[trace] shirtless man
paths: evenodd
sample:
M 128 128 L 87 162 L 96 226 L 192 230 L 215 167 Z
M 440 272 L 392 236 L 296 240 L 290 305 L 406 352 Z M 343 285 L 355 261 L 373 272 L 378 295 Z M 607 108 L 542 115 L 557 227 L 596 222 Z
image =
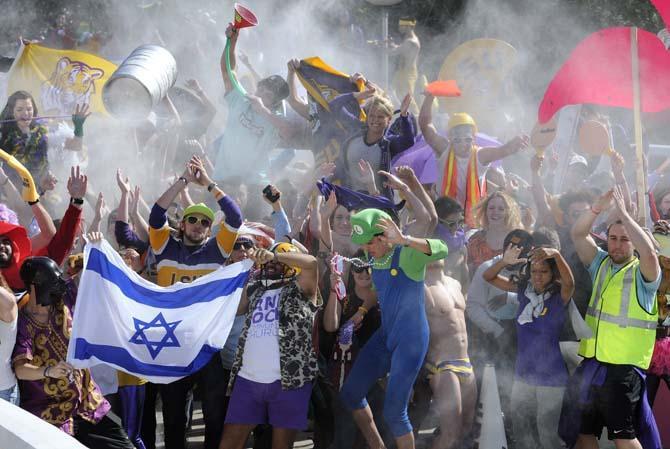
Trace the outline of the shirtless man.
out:
M 398 30 L 404 40 L 399 44 L 389 42 L 389 53 L 396 57 L 396 69 L 391 84 L 396 96 L 399 101 L 408 93 L 414 96 L 416 82 L 418 78 L 418 70 L 417 66 L 418 58 L 421 46 L 419 39 L 415 33 L 416 20 L 412 18 L 400 18 L 398 25 Z M 410 108 L 413 113 L 418 113 L 418 108 L 413 99 Z
M 425 286 L 425 306 L 430 332 L 429 346 L 423 371 L 432 391 L 439 415 L 440 433 L 433 442 L 432 449 L 448 449 L 456 447 L 469 434 L 474 419 L 477 389 L 474 373 L 468 357 L 468 344 L 465 320 L 465 298 L 461 292 L 460 283 L 444 274 L 444 260 L 439 260 L 428 265 L 426 269 Z

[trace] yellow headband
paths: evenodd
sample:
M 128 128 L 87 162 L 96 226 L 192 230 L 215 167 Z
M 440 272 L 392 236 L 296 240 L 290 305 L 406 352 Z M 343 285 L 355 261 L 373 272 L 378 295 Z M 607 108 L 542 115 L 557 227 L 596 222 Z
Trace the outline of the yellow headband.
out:
M 472 126 L 475 134 L 477 133 L 477 128 L 476 123 L 470 115 L 466 113 L 455 113 L 450 116 L 448 123 L 448 131 L 458 126 L 467 125 Z
M 399 23 L 399 26 L 415 26 L 416 24 L 416 20 L 404 19 L 400 19 L 398 23 Z

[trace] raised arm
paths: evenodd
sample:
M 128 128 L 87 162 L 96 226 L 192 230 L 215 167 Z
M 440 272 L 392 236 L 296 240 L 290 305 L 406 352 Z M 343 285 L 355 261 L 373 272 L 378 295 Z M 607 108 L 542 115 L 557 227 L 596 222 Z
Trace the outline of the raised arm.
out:
M 335 332 L 339 329 L 342 310 L 341 302 L 338 300 L 335 287 L 341 279 L 341 275 L 336 273 L 334 270 L 331 270 L 330 279 L 330 290 L 328 300 L 323 313 L 323 324 L 325 332 Z
M 561 298 L 566 305 L 574 295 L 575 285 L 574 277 L 567 263 L 559 251 L 554 248 L 537 248 L 532 250 L 529 256 L 532 263 L 538 262 L 549 259 L 553 259 L 556 263 L 559 272 L 561 284 Z
M 556 226 L 547 200 L 547 193 L 544 187 L 540 172 L 542 167 L 543 159 L 536 155 L 531 158 L 530 166 L 531 170 L 531 192 L 536 206 L 538 210 L 537 219 L 539 223 L 551 226 Z
M 591 208 L 590 212 L 581 214 L 573 226 L 571 232 L 571 236 L 578 256 L 582 263 L 588 266 L 592 263 L 597 253 L 598 248 L 590 233 L 594 223 L 598 215 L 609 207 L 612 199 L 613 191 L 608 191 L 599 198 Z
M 287 64 L 288 69 L 287 80 L 289 87 L 289 96 L 287 100 L 292 109 L 302 117 L 308 120 L 310 119 L 309 106 L 307 101 L 306 101 L 298 95 L 296 70 L 300 67 L 300 61 L 296 59 L 291 59 Z
M 181 192 L 186 188 L 187 184 L 195 180 L 192 167 L 189 162 L 181 176 L 160 196 L 156 202 L 158 206 L 165 210 L 167 210 Z
M 499 147 L 492 147 L 482 148 L 479 150 L 477 155 L 480 163 L 486 165 L 494 161 L 502 159 L 518 152 L 528 147 L 529 143 L 529 136 L 522 134 L 515 137 L 510 141 Z
M 310 300 L 314 304 L 316 304 L 317 291 L 318 287 L 318 262 L 316 258 L 311 255 L 293 252 L 274 253 L 264 249 L 259 248 L 252 251 L 250 258 L 255 262 L 262 265 L 273 260 L 291 267 L 300 268 L 301 272 L 298 278 L 298 282 L 303 292 Z
M 185 84 L 188 88 L 192 90 L 205 107 L 206 112 L 204 116 L 201 120 L 206 124 L 205 129 L 207 128 L 215 116 L 217 112 L 217 108 L 202 88 L 198 81 L 195 79 L 188 79 Z
M 616 185 L 613 192 L 614 205 L 634 247 L 638 252 L 640 263 L 640 271 L 646 281 L 651 282 L 656 280 L 660 275 L 660 267 L 654 246 L 648 234 L 639 226 L 635 220 L 628 212 L 626 208 L 624 193 L 620 185 Z
M 414 221 L 410 225 L 406 231 L 410 234 L 426 236 L 431 226 L 431 217 L 424 205 L 411 190 L 409 186 L 393 174 L 383 171 L 378 171 L 379 174 L 386 178 L 385 182 L 388 187 L 399 192 L 402 197 L 407 201 L 414 217 Z
M 104 196 L 101 191 L 98 196 L 94 210 L 94 216 L 91 222 L 87 231 L 89 233 L 100 232 L 100 226 L 104 213 L 104 209 L 106 209 L 105 201 L 104 200 Z
M 133 192 L 130 192 L 130 217 L 133 223 L 133 225 L 138 237 L 144 242 L 148 242 L 149 238 L 149 225 L 142 214 L 139 211 L 139 206 L 142 201 L 140 186 L 136 185 Z
M 428 226 L 424 235 L 432 235 L 435 228 L 437 226 L 438 218 L 434 203 L 411 167 L 407 166 L 401 166 L 396 168 L 396 175 L 408 186 L 424 207 L 428 215 Z
M 260 98 L 253 95 L 248 95 L 247 97 L 252 108 L 256 113 L 264 117 L 277 129 L 282 140 L 286 141 L 290 141 L 299 129 L 297 126 L 284 116 L 275 114 L 265 106 Z
M 290 236 L 292 231 L 290 223 L 281 203 L 281 192 L 274 186 L 270 184 L 270 191 L 273 196 L 277 196 L 277 200 L 271 201 L 264 193 L 262 196 L 264 201 L 272 207 L 273 211 L 271 215 L 275 238 L 277 242 L 282 241 L 290 243 L 291 238 Z
M 412 102 L 412 96 L 408 93 L 404 98 L 401 104 L 400 115 L 398 119 L 400 123 L 400 131 L 398 135 L 392 136 L 388 136 L 390 141 L 390 149 L 391 157 L 395 156 L 409 148 L 415 143 L 415 130 L 411 120 L 410 119 L 408 110 Z
M 616 184 L 621 187 L 624 198 L 624 203 L 628 212 L 632 214 L 633 213 L 632 204 L 632 199 L 629 187 L 625 177 L 624 170 L 625 162 L 623 156 L 615 151 L 611 151 L 610 158 L 613 173 Z
M 424 139 L 433 150 L 438 158 L 448 149 L 449 145 L 448 140 L 439 134 L 438 133 L 433 123 L 432 114 L 432 105 L 435 97 L 427 92 L 424 92 L 424 99 L 420 110 L 418 122 Z
M 487 269 L 482 275 L 483 279 L 499 289 L 508 292 L 517 292 L 517 285 L 509 279 L 499 274 L 507 266 L 526 262 L 526 259 L 518 258 L 523 248 L 510 244 L 503 254 L 503 257 Z
M 227 27 L 225 33 L 230 42 L 230 49 L 229 58 L 231 70 L 235 77 L 236 59 L 235 55 L 238 36 L 239 31 L 233 27 L 231 22 Z M 224 47 L 220 60 L 220 68 L 224 84 L 225 94 L 233 90 L 233 83 L 229 77 L 226 65 L 226 53 Z
M 66 211 L 56 234 L 49 243 L 47 247 L 37 255 L 47 255 L 58 264 L 62 264 L 72 248 L 75 238 L 79 230 L 83 204 L 83 199 L 87 190 L 88 180 L 87 176 L 80 172 L 79 166 L 71 168 L 71 175 L 68 180 L 67 189 L 71 197 L 70 205 Z
M 338 205 L 336 195 L 334 191 L 331 191 L 328 198 L 325 202 L 321 201 L 321 206 L 318 210 L 320 228 L 319 231 L 319 250 L 325 252 L 332 254 L 334 250 L 333 246 L 332 235 L 330 224 L 330 218 L 335 211 Z

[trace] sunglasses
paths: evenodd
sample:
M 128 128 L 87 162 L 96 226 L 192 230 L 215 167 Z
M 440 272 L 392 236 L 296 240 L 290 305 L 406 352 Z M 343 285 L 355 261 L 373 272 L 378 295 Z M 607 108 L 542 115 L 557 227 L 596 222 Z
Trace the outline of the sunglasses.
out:
M 236 242 L 233 247 L 234 250 L 239 250 L 244 248 L 245 249 L 249 249 L 253 248 L 253 243 L 245 241 L 241 242 Z
M 451 142 L 454 143 L 458 144 L 459 143 L 468 143 L 468 144 L 473 142 L 473 138 L 469 137 L 463 138 L 456 137 L 451 139 Z
M 359 274 L 365 272 L 367 272 L 369 275 L 370 273 L 370 267 L 366 266 L 352 266 L 352 271 L 355 273 Z
M 190 216 L 185 219 L 189 224 L 195 224 L 199 222 L 202 226 L 206 228 L 210 227 L 211 223 L 211 220 L 204 218 L 200 219 L 194 216 Z
M 451 228 L 456 227 L 463 227 L 465 223 L 463 219 L 451 220 L 447 220 L 439 219 L 440 223 L 444 224 L 446 226 Z

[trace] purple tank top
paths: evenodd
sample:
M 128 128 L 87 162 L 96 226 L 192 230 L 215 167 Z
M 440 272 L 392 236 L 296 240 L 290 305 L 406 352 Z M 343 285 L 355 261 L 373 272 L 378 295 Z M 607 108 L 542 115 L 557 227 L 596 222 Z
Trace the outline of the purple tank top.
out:
M 522 325 L 516 320 L 525 307 L 530 302 L 525 293 L 525 289 L 520 289 L 518 293 L 519 306 L 515 318 L 517 334 L 517 353 L 515 373 L 516 378 L 530 385 L 543 386 L 565 386 L 568 378 L 568 371 L 560 351 L 559 338 L 567 312 L 567 308 L 563 303 L 560 293 L 555 293 L 544 301 L 544 309 L 541 315 L 530 322 Z

